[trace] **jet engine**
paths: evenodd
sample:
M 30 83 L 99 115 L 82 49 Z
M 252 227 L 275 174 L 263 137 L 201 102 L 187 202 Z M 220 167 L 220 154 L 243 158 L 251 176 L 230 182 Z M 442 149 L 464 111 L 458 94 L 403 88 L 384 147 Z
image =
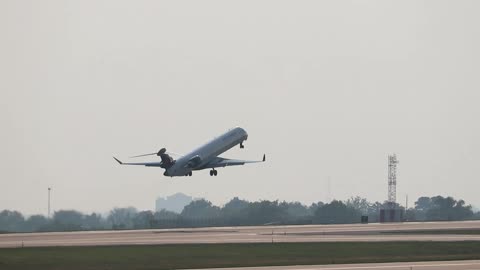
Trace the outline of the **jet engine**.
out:
M 187 162 L 187 167 L 191 168 L 195 168 L 196 167 L 200 164 L 201 164 L 202 160 L 202 158 L 198 155 L 197 155 L 193 157 Z

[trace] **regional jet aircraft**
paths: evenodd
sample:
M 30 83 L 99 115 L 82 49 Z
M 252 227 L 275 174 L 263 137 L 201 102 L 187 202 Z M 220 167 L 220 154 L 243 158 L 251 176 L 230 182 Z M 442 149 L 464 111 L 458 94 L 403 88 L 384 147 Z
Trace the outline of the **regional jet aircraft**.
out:
M 164 175 L 172 177 L 175 176 L 192 176 L 192 171 L 197 170 L 210 169 L 210 176 L 217 176 L 217 172 L 216 168 L 229 166 L 242 165 L 249 163 L 265 162 L 265 155 L 263 155 L 263 159 L 258 161 L 253 161 L 230 159 L 219 157 L 219 155 L 239 144 L 240 148 L 244 148 L 243 142 L 247 140 L 248 135 L 246 131 L 240 127 L 236 127 L 185 155 L 180 157 L 175 161 L 164 148 L 156 153 L 145 154 L 133 157 L 139 157 L 152 155 L 156 155 L 161 158 L 161 162 L 131 163 L 125 163 L 114 157 L 117 162 L 122 165 L 140 165 L 150 167 L 159 167 L 165 169 Z

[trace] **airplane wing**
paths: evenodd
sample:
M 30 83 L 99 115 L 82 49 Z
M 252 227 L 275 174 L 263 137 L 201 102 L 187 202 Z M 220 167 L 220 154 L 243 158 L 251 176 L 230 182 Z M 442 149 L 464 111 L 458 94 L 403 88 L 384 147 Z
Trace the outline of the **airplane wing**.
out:
M 210 162 L 203 166 L 202 169 L 209 168 L 216 168 L 230 166 L 242 165 L 250 163 L 256 163 L 265 162 L 266 158 L 265 154 L 262 160 L 256 161 L 230 159 L 218 157 L 214 159 Z
M 113 158 L 121 165 L 139 165 L 149 167 L 161 167 L 162 163 L 163 162 L 152 162 L 134 163 L 124 163 L 118 159 L 114 157 Z

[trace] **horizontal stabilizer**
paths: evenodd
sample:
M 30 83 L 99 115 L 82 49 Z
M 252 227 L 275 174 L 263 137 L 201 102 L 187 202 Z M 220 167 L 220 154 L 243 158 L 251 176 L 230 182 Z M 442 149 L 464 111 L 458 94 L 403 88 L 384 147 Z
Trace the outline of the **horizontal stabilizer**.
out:
M 122 165 L 123 163 L 118 159 L 114 157 L 113 157 L 118 163 Z
M 150 154 L 145 154 L 128 157 L 131 158 L 143 157 L 146 156 L 157 155 L 157 153 L 148 153 Z
M 114 157 L 113 158 L 121 165 L 138 165 L 150 167 L 162 167 L 162 162 L 150 162 L 132 163 L 124 163 L 118 159 Z

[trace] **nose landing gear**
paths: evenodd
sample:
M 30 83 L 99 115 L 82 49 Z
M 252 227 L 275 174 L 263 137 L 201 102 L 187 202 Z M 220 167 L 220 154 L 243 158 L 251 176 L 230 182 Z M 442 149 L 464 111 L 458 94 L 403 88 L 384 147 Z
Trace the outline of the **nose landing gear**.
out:
M 217 176 L 217 170 L 213 169 L 211 170 L 210 171 L 210 176 Z
M 243 142 L 240 143 L 240 148 L 243 149 L 244 147 Z

